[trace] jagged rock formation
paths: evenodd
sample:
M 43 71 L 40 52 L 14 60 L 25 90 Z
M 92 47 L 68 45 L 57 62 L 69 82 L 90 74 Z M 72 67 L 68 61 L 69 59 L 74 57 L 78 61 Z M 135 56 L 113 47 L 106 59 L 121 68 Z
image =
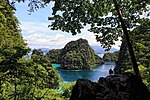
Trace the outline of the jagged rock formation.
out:
M 137 62 L 142 65 L 146 67 L 146 68 L 150 67 L 150 60 L 149 62 L 150 56 L 150 37 L 149 39 L 150 35 L 150 20 L 148 19 L 147 18 L 146 23 L 144 23 L 139 26 L 130 32 L 130 37 L 132 41 L 132 43 L 136 57 Z M 130 60 L 130 57 L 128 52 L 126 40 L 124 38 L 121 45 L 121 46 L 118 60 L 116 64 L 115 71 L 115 73 L 122 73 L 126 70 L 131 69 L 132 64 Z
M 127 48 L 127 44 L 125 39 L 123 39 L 123 41 L 121 45 L 120 50 L 118 57 L 118 59 L 116 63 L 116 65 L 114 69 L 114 70 L 116 74 L 120 74 L 125 71 L 126 65 L 125 64 L 128 60 L 129 62 L 129 59 L 127 51 L 128 49 Z
M 109 61 L 117 61 L 119 55 L 119 51 L 114 51 L 116 52 L 109 52 L 104 54 L 103 59 L 103 60 L 108 62 Z
M 66 44 L 64 48 L 60 50 L 55 50 L 49 51 L 46 55 L 51 59 L 52 63 L 56 63 L 56 62 L 61 64 L 61 67 L 59 68 L 70 70 L 87 69 L 91 69 L 94 64 L 103 64 L 103 62 L 102 58 L 101 58 L 95 54 L 93 49 L 92 49 L 88 43 L 88 41 L 84 39 L 79 39 L 76 41 L 72 41 Z
M 144 83 L 138 78 L 134 75 L 130 73 L 126 73 L 123 75 L 114 75 L 108 76 L 105 78 L 100 78 L 98 82 L 98 83 L 90 81 L 91 80 L 85 79 L 81 79 L 77 80 L 77 81 L 72 91 L 72 96 L 71 94 L 70 100 L 149 100 L 150 98 L 150 93 Z
M 91 66 L 95 64 L 97 62 L 98 64 L 98 61 L 95 60 L 99 60 L 100 65 L 103 62 L 102 59 L 100 59 L 100 57 L 95 56 L 95 54 L 93 50 L 88 43 L 88 41 L 84 39 L 80 39 L 76 41 L 72 41 L 67 44 L 66 45 L 62 50 L 61 55 L 62 59 L 61 60 L 61 68 L 66 69 L 91 69 Z M 99 59 L 95 59 L 98 58 L 99 58 Z

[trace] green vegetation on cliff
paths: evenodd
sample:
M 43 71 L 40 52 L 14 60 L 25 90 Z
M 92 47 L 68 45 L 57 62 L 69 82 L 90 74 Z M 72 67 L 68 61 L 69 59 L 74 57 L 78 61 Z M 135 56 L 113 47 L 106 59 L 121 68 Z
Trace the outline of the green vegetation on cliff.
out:
M 8 3 L 7 0 L 0 0 L 0 100 L 42 100 L 40 99 L 49 100 L 53 97 L 52 91 L 53 91 L 59 86 L 60 78 L 58 74 L 54 69 L 52 66 L 51 62 L 44 56 L 42 51 L 38 50 L 33 50 L 33 55 L 32 53 L 31 58 L 26 59 L 27 55 L 30 50 L 27 46 L 27 45 L 23 39 L 20 28 L 19 27 L 19 22 L 15 16 L 14 17 L 14 12 L 12 8 Z M 63 91 L 67 89 L 65 88 L 61 90 L 63 94 L 64 93 Z M 68 94 L 66 92 L 64 95 Z
M 150 60 L 149 62 L 150 56 L 150 37 L 149 39 L 150 35 L 150 21 L 149 19 L 145 19 L 141 25 L 133 30 L 133 31 L 130 32 L 130 36 L 132 40 L 133 48 L 134 46 L 134 51 L 136 55 L 136 57 L 138 64 L 144 66 L 148 68 L 149 66 L 150 68 Z M 120 60 L 117 62 L 122 62 L 118 68 L 117 69 L 117 70 L 121 70 L 121 72 L 125 72 L 123 71 L 130 69 L 132 65 L 130 59 L 129 55 L 127 51 L 127 49 L 123 49 L 122 53 L 123 52 L 125 51 L 125 52 L 127 56 L 123 55 L 125 56 L 121 57 L 125 59 L 118 59 Z M 126 44 L 120 46 L 123 48 L 126 48 Z
M 117 52 L 109 52 L 104 54 L 103 59 L 105 61 L 117 61 L 119 55 L 119 51 L 115 51 Z
M 88 43 L 88 41 L 84 39 L 79 39 L 75 41 L 72 41 L 66 44 L 64 48 L 60 50 L 56 49 L 57 50 L 51 50 L 46 54 L 49 59 L 54 63 L 59 63 L 61 64 L 61 68 L 64 69 L 69 69 L 73 70 L 80 69 L 91 69 L 92 67 L 92 65 L 97 64 L 102 64 L 103 62 L 102 58 L 101 58 L 95 54 L 93 49 L 92 49 Z
M 55 88 L 59 86 L 60 78 L 60 77 L 56 70 L 53 69 L 55 68 L 53 68 L 51 63 L 49 59 L 47 59 L 47 58 L 41 50 L 38 50 L 34 49 L 32 54 L 31 57 L 32 61 L 34 62 L 38 65 L 37 68 L 39 67 L 40 68 L 41 66 L 41 72 L 40 70 L 36 76 L 40 76 L 39 77 L 43 79 L 41 81 L 40 79 L 41 85 L 44 89 L 45 88 Z
M 61 61 L 60 62 L 61 56 L 60 57 L 61 49 L 54 49 L 50 50 L 50 51 L 46 53 L 46 55 L 50 60 L 52 63 L 60 63 Z
M 61 62 L 61 68 L 66 69 L 91 69 L 91 66 L 95 64 L 95 54 L 91 47 L 89 45 L 87 40 L 83 39 L 80 39 L 76 41 L 72 41 L 66 44 L 66 46 L 62 49 L 61 56 L 62 57 Z

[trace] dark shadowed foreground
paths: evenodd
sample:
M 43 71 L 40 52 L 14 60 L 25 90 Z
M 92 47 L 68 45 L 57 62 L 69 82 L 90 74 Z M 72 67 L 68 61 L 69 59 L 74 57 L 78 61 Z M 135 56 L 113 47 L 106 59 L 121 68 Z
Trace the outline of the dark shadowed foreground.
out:
M 93 82 L 87 79 L 81 79 L 77 80 L 77 81 L 72 91 L 72 96 L 71 94 L 70 100 L 150 100 L 150 94 L 147 88 L 144 83 L 140 80 L 134 75 L 130 73 L 126 73 L 123 75 L 114 75 L 108 76 L 105 78 L 100 78 L 98 82 L 98 83 Z

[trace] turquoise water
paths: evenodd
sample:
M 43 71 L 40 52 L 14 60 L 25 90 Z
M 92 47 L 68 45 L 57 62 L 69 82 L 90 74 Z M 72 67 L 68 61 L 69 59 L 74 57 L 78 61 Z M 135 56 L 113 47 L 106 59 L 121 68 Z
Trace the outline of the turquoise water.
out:
M 52 64 L 54 68 L 54 69 L 58 69 L 60 66 L 60 64 Z
M 100 77 L 105 77 L 109 75 L 109 69 L 113 69 L 115 67 L 115 63 L 113 62 L 106 62 L 102 65 L 98 65 L 92 70 L 65 70 L 59 69 L 60 64 L 53 64 L 54 67 L 58 72 L 65 82 L 73 82 L 80 78 L 84 78 L 89 79 L 93 81 L 97 81 Z

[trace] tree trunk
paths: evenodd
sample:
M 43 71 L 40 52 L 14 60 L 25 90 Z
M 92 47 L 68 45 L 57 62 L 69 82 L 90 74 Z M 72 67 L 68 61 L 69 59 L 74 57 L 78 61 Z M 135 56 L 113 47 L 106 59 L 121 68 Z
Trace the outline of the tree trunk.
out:
M 141 79 L 139 72 L 138 66 L 137 63 L 133 49 L 132 44 L 130 42 L 129 36 L 126 25 L 121 12 L 119 6 L 119 5 L 116 0 L 113 0 L 115 7 L 116 10 L 118 14 L 119 19 L 121 23 L 121 26 L 123 30 L 126 40 L 128 47 L 129 52 L 131 59 L 132 65 L 133 63 L 133 68 L 135 75 L 136 75 Z
M 15 81 L 14 85 L 15 91 L 14 96 L 14 100 L 17 100 L 17 87 L 16 78 L 16 74 L 17 72 L 15 68 L 14 73 L 14 79 Z

